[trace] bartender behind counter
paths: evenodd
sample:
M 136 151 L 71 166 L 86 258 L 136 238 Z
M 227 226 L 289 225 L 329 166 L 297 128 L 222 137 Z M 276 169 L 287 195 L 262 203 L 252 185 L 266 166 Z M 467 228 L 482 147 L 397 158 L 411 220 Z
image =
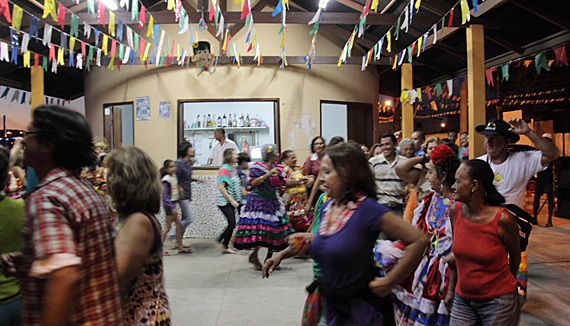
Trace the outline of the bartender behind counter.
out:
M 214 137 L 216 140 L 213 145 L 211 149 L 207 163 L 207 165 L 221 166 L 223 161 L 223 152 L 227 149 L 232 148 L 237 153 L 239 153 L 239 150 L 235 142 L 225 137 L 225 131 L 223 128 L 219 128 L 214 131 Z

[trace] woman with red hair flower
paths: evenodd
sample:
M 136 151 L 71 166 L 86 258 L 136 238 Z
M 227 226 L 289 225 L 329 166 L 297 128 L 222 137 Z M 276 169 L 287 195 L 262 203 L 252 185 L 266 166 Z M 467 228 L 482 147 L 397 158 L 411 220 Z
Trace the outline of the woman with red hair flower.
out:
M 448 294 L 449 274 L 449 268 L 447 262 L 443 261 L 443 257 L 451 252 L 452 240 L 452 230 L 450 216 L 450 209 L 456 200 L 451 188 L 455 181 L 455 173 L 461 163 L 451 148 L 446 145 L 439 145 L 432 150 L 429 161 L 425 165 L 427 172 L 426 177 L 430 184 L 432 191 L 426 195 L 415 211 L 412 225 L 426 234 L 430 241 L 430 246 L 414 273 L 393 289 L 396 325 L 449 325 L 450 315 L 444 302 L 453 298 L 453 291 Z M 383 268 L 390 262 L 399 259 L 397 252 L 401 245 L 396 244 L 394 249 L 391 243 L 382 240 L 375 250 L 376 259 Z

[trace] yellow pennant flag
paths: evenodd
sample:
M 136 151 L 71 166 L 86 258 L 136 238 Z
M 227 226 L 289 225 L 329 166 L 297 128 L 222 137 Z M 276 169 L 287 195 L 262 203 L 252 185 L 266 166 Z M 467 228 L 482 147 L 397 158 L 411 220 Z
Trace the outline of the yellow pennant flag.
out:
M 421 1 L 422 0 L 417 0 L 415 4 L 416 13 L 417 12 L 418 12 L 420 7 Z
M 102 45 L 102 49 L 104 52 L 105 57 L 107 55 L 108 47 L 108 36 L 105 34 L 103 34 Z
M 404 104 L 408 102 L 409 102 L 409 94 L 408 90 L 403 90 L 401 93 L 400 100 L 402 104 Z
M 12 17 L 12 28 L 13 28 L 17 31 L 19 31 L 20 30 L 21 22 L 23 14 L 23 9 L 17 5 L 15 5 L 13 6 Z
M 114 64 L 113 66 L 115 55 L 113 55 L 110 60 L 109 62 L 108 69 L 114 70 Z
M 398 59 L 398 55 L 397 53 L 393 60 L 393 65 L 392 69 L 395 70 L 397 66 Z
M 44 12 L 42 18 L 45 18 L 49 15 L 51 15 L 53 19 L 53 20 L 57 22 L 57 16 L 55 4 L 54 0 L 44 0 Z
M 180 53 L 181 55 L 180 50 L 180 46 L 179 44 L 175 44 L 177 45 L 177 61 L 180 61 Z M 147 44 L 147 50 L 148 48 L 148 42 Z
M 234 0 L 234 4 L 238 4 L 242 2 L 242 0 Z
M 285 44 L 285 33 L 283 33 L 282 40 L 280 47 L 281 48 L 283 48 Z
M 288 11 L 289 9 L 289 1 L 287 0 L 282 0 L 283 5 L 285 5 L 287 9 Z
M 226 34 L 224 40 L 222 48 L 223 51 L 225 51 L 227 46 L 228 32 L 226 29 Z
M 142 61 L 143 62 L 147 61 L 149 51 L 151 43 L 147 41 L 144 53 L 144 57 Z
M 349 49 L 349 53 L 351 53 L 353 47 L 355 35 L 356 35 L 356 30 L 354 30 L 351 36 Z
M 30 68 L 30 53 L 32 52 L 28 51 L 23 54 L 24 67 L 26 68 Z
M 377 11 L 377 9 L 379 2 L 378 0 L 372 0 L 371 9 L 375 11 L 376 13 Z
M 154 17 L 151 15 L 149 20 L 148 27 L 146 35 L 148 37 L 154 37 Z
M 65 52 L 64 48 L 61 48 L 61 46 L 58 50 L 58 55 L 57 62 L 59 65 L 63 65 L 65 64 L 64 57 Z
M 70 36 L 69 50 L 70 52 L 74 51 L 75 41 L 76 43 L 76 38 L 72 36 Z
M 460 4 L 462 13 L 462 25 L 469 21 L 470 21 L 470 10 L 466 0 L 461 0 Z
M 284 54 L 284 62 L 285 66 L 288 66 L 286 54 Z
M 422 95 L 421 88 L 417 88 L 416 90 L 417 94 L 417 98 L 421 103 L 422 101 Z
M 110 9 L 109 12 L 109 31 L 110 35 L 114 37 L 115 35 L 115 15 Z M 152 15 L 151 17 L 151 22 L 152 20 Z
M 167 5 L 167 10 L 173 10 L 175 7 L 175 0 L 168 0 Z
M 418 51 L 417 53 L 417 57 L 419 57 L 421 50 L 421 48 L 423 37 L 424 36 L 420 36 L 419 40 L 418 38 L 418 44 L 417 42 L 418 48 L 417 46 Z
M 387 34 L 387 52 L 391 52 L 391 30 L 389 30 Z

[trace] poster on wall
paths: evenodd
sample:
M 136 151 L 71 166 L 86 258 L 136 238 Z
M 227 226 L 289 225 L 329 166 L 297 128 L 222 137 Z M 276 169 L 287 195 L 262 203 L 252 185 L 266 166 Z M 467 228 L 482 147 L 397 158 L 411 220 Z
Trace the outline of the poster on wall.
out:
M 159 117 L 163 119 L 166 119 L 170 117 L 170 101 L 161 101 L 159 105 Z
M 143 121 L 150 120 L 150 97 L 137 97 L 136 100 L 136 120 L 139 121 Z

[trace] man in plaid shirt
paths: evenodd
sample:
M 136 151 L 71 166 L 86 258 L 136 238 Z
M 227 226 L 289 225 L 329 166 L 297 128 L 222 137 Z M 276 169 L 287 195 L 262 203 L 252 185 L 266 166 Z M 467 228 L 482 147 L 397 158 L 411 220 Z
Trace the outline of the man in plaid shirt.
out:
M 123 321 L 116 268 L 114 247 L 108 210 L 103 198 L 86 179 L 80 178 L 80 167 L 93 165 L 95 158 L 90 127 L 84 117 L 78 113 L 58 106 L 40 106 L 34 110 L 32 123 L 25 137 L 25 165 L 33 167 L 41 183 L 25 196 L 26 205 L 25 242 L 22 253 L 23 269 L 22 287 L 23 301 L 23 325 L 122 325 Z

